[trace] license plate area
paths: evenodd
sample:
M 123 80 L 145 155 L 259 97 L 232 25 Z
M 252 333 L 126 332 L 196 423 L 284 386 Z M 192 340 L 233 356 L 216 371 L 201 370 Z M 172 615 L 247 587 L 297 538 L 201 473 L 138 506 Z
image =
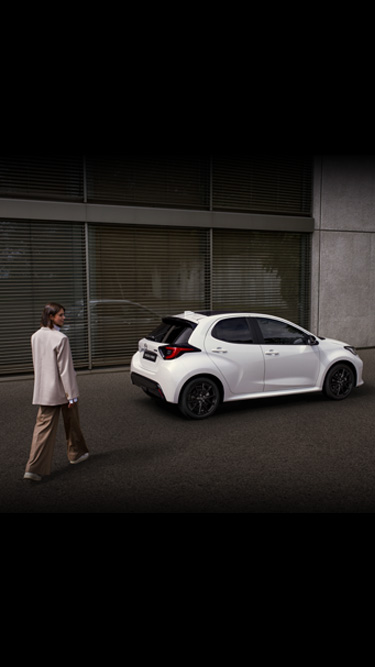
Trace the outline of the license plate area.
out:
M 149 351 L 146 350 L 143 355 L 143 359 L 155 363 L 157 358 L 157 354 L 153 352 Z

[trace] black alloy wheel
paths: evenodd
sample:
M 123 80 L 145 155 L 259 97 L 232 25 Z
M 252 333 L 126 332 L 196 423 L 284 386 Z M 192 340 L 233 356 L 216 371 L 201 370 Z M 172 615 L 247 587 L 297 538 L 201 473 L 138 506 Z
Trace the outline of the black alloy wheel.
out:
M 204 377 L 195 378 L 186 384 L 182 392 L 179 403 L 180 410 L 184 416 L 193 419 L 204 419 L 213 415 L 216 411 L 220 404 L 221 396 L 219 388 L 215 381 L 210 378 Z
M 329 371 L 326 378 L 324 389 L 327 396 L 332 399 L 337 400 L 342 400 L 348 397 L 355 385 L 355 376 L 353 370 L 345 364 L 338 364 Z

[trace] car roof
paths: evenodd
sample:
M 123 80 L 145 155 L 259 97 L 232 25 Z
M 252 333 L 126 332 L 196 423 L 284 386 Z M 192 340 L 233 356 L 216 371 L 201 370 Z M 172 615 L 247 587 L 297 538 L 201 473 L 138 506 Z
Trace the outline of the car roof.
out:
M 200 325 L 205 326 L 206 324 L 208 328 L 220 318 L 227 319 L 241 317 L 260 318 L 269 319 L 285 323 L 298 328 L 310 335 L 310 331 L 299 325 L 287 319 L 278 316 L 265 313 L 257 313 L 246 311 L 241 312 L 235 311 L 201 311 L 197 312 L 189 311 L 185 311 L 184 313 L 167 318 L 162 318 L 165 320 L 176 320 L 183 321 L 195 325 L 194 328 Z
M 182 319 L 197 324 L 198 322 L 206 320 L 210 318 L 213 320 L 220 316 L 227 317 L 227 318 L 234 317 L 261 317 L 275 319 L 283 319 L 276 316 L 262 313 L 254 313 L 247 311 L 237 312 L 239 311 L 201 311 L 197 312 L 189 311 L 184 311 L 186 312 L 173 316 L 177 319 Z

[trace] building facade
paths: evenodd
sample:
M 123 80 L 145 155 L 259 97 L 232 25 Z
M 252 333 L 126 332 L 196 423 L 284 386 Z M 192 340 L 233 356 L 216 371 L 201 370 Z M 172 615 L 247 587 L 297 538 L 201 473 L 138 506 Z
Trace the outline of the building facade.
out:
M 322 335 L 350 342 L 358 347 L 375 347 L 375 155 L 329 155 L 314 158 L 314 192 L 313 203 L 314 231 L 312 239 L 311 308 L 311 328 Z
M 49 300 L 64 304 L 67 314 L 66 331 L 70 339 L 77 369 L 107 368 L 128 365 L 139 338 L 153 329 L 162 316 L 190 310 L 247 310 L 279 315 L 322 334 L 346 339 L 359 346 L 375 346 L 372 324 L 372 260 L 375 229 L 375 170 L 372 159 L 301 156 L 48 156 L 0 156 L 0 378 L 32 372 L 30 337 L 38 326 L 42 308 Z

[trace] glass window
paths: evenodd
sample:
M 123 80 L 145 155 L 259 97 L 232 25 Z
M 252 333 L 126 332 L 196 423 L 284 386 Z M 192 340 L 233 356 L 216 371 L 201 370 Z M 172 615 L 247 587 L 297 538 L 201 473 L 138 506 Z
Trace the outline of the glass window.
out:
M 14 197 L 19 198 L 82 202 L 84 197 L 83 186 L 83 159 L 79 156 L 59 155 L 55 156 L 43 155 L 19 155 L 1 155 L 0 160 L 0 197 Z
M 260 313 L 283 318 L 308 329 L 309 323 L 310 293 L 310 234 L 286 232 L 214 229 L 213 240 L 212 309 L 240 313 Z
M 247 319 L 245 318 L 235 318 L 231 319 L 227 319 L 220 322 L 214 327 L 212 334 L 213 338 L 226 342 L 236 344 L 251 344 L 254 342 Z
M 11 220 L 0 222 L 0 289 L 1 297 L 0 320 L 0 375 L 29 372 L 33 370 L 30 337 L 39 327 L 43 306 L 52 300 L 61 303 L 66 309 L 66 319 L 62 331 L 69 337 L 75 368 L 86 367 L 88 362 L 88 341 L 87 310 L 85 306 L 86 285 L 85 246 L 84 225 L 76 223 L 44 222 Z
M 213 175 L 213 210 L 247 211 L 269 213 L 275 212 L 289 214 L 310 215 L 312 199 L 313 163 L 311 156 L 265 155 L 244 155 L 240 156 L 222 155 L 213 157 L 212 161 Z
M 91 311 L 92 362 L 94 367 L 124 364 L 129 364 L 140 339 L 155 331 L 163 318 L 187 310 L 198 311 L 204 309 L 207 304 L 209 262 L 208 257 L 208 232 L 204 229 L 94 224 L 89 226 L 90 293 L 92 302 L 97 304 Z M 157 334 L 158 338 L 167 335 L 172 326 L 169 322 L 165 334 L 163 327 Z M 178 327 L 171 334 L 177 341 L 182 328 Z
M 195 327 L 195 325 L 187 323 L 188 324 L 181 323 L 177 321 L 176 322 L 170 321 L 165 321 L 150 334 L 146 339 L 161 343 L 165 343 L 169 345 L 183 345 L 188 344 L 189 339 Z
M 257 321 L 264 339 L 264 344 L 281 345 L 307 345 L 307 335 L 302 331 L 286 323 L 275 320 L 269 319 L 258 318 Z
M 177 208 L 204 209 L 209 209 L 210 159 L 206 156 L 200 156 L 188 155 L 182 156 L 160 155 L 156 156 L 138 155 L 108 156 L 86 156 L 88 201 L 96 203 L 116 203 L 140 206 L 157 206 Z

